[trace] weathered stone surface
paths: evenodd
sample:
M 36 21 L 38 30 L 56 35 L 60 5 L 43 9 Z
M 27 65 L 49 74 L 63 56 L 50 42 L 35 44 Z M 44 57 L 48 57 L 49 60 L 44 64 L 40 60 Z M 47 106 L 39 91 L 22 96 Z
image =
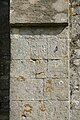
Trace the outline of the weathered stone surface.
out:
M 68 91 L 69 87 L 68 89 L 68 78 L 67 80 L 63 79 L 65 80 L 60 79 L 62 80 L 54 79 L 56 80 L 51 79 L 53 80 L 50 79 L 46 80 L 44 78 L 44 82 L 43 84 L 43 79 L 29 79 L 22 77 L 24 76 L 20 76 L 16 78 L 12 78 L 11 81 L 11 92 L 10 90 L 11 94 L 11 100 L 43 100 L 41 99 L 47 100 L 51 99 L 56 100 L 68 100 L 68 95 L 69 97 L 68 93 L 69 95 Z M 43 91 L 44 89 L 44 93 Z
M 10 89 L 11 94 L 10 99 L 13 100 L 19 100 L 17 101 L 22 100 L 39 100 L 43 99 L 43 79 L 29 79 L 22 77 L 24 76 L 20 76 L 16 78 L 11 78 L 11 86 L 10 84 L 11 88 L 11 91 Z
M 49 60 L 48 63 L 48 77 L 57 78 L 67 78 L 68 76 L 68 61 L 63 59 L 61 60 Z
M 67 49 L 67 30 L 68 32 L 67 28 L 61 28 L 62 30 L 57 29 L 54 27 L 53 29 L 51 26 L 47 32 L 47 28 L 45 28 L 41 27 L 43 28 L 38 29 L 40 28 L 27 28 L 17 29 L 13 28 L 11 31 L 11 40 L 12 38 L 11 47 L 11 55 L 12 59 L 34 59 L 32 60 L 37 59 L 59 59 L 63 57 L 65 59 L 67 59 L 68 56 L 67 55 L 68 50 Z
M 64 120 L 68 120 L 69 118 L 69 103 L 65 101 L 55 101 L 49 100 L 51 101 L 21 101 L 23 102 L 19 101 L 11 101 L 11 106 L 10 119 L 13 120 L 19 119 L 20 120 L 26 119 L 29 120 L 36 120 L 38 118 L 40 120 L 44 119 L 47 120 L 54 120 L 52 119 L 57 120 L 55 119 L 59 120 L 63 119 Z
M 48 41 L 48 59 L 60 59 L 61 58 L 68 59 L 68 51 L 67 47 L 68 47 L 67 43 L 67 39 L 60 39 L 57 37 L 51 37 L 53 38 L 49 38 Z
M 73 0 L 72 3 L 72 10 L 71 21 L 70 25 L 71 23 L 70 27 L 71 25 L 70 31 L 71 29 L 70 33 L 71 37 L 70 35 L 71 38 L 70 51 L 70 60 L 71 58 L 70 63 L 70 110 L 71 108 L 70 116 L 70 120 L 79 120 L 80 118 L 80 31 L 79 33 L 80 29 L 80 0 Z
M 70 120 L 80 120 L 80 110 L 71 110 L 71 113 Z
M 67 9 L 68 5 L 67 7 L 67 1 L 61 0 L 57 0 L 53 1 L 53 0 L 48 1 L 44 0 L 21 0 L 23 1 L 19 0 L 12 0 L 11 2 L 10 21 L 12 24 L 19 23 L 62 23 L 67 22 L 67 13 L 68 13 Z
M 80 15 L 75 15 L 77 16 L 72 16 L 71 21 L 71 26 L 72 24 L 71 29 L 71 38 L 75 38 L 75 40 L 78 38 L 76 37 L 80 35 L 80 31 L 79 33 L 80 29 Z
M 73 78 L 71 78 L 71 100 L 74 101 L 80 101 L 80 78 L 78 76 L 77 78 L 75 77 Z
M 31 77 L 30 76 L 30 65 L 28 60 L 12 60 L 11 63 L 11 72 L 10 73 L 11 77 L 16 77 L 23 76 L 27 78 Z
M 25 119 L 30 120 L 37 120 L 35 119 L 44 120 L 55 120 L 59 120 L 63 119 L 64 120 L 68 120 L 69 116 L 69 103 L 67 102 L 69 99 L 69 82 L 67 78 L 68 78 L 68 29 L 67 27 L 59 26 L 58 28 L 54 27 L 30 27 L 12 28 L 11 31 L 11 37 L 12 41 L 11 46 L 11 59 L 12 57 L 11 64 L 11 72 L 10 70 L 11 76 L 10 87 L 11 111 L 10 119 L 13 120 L 19 119 L 21 120 Z M 25 108 L 24 104 L 25 105 L 27 106 Z
M 27 78 L 36 78 L 34 77 L 39 78 L 43 78 L 47 77 L 47 60 L 34 60 L 36 61 L 32 60 L 12 60 L 11 63 L 11 77 L 14 77 L 23 76 Z
M 52 100 L 68 100 L 69 94 L 69 84 L 68 86 L 69 82 L 68 79 L 47 79 L 45 80 L 44 78 L 44 99 L 47 100 L 51 99 Z

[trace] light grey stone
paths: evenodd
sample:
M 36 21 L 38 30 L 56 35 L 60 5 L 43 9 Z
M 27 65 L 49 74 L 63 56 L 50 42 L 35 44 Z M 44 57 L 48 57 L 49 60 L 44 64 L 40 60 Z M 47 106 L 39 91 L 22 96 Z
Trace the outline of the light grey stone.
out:
M 11 96 L 10 97 L 11 100 L 17 100 L 15 101 L 24 100 L 41 100 L 42 99 L 43 101 L 43 79 L 29 79 L 22 77 L 24 76 L 20 76 L 16 78 L 11 78 L 10 87 L 11 88 L 10 91 L 11 95 L 10 93 Z
M 50 101 L 45 101 L 46 107 L 47 109 L 46 114 L 46 120 L 69 120 L 69 103 L 66 101 L 54 101 L 48 100 Z
M 13 77 L 23 76 L 27 78 L 30 78 L 30 63 L 29 65 L 30 61 L 28 60 L 12 60 L 11 63 L 11 69 L 10 76 Z
M 12 34 L 12 38 L 11 41 L 12 39 L 11 44 L 11 55 L 12 59 L 30 59 L 30 42 L 26 35 L 22 36 L 21 37 L 18 33 L 19 37 L 17 39 L 15 38 L 16 34 Z
M 59 60 L 48 60 L 48 77 L 57 78 L 67 78 L 68 76 L 68 61 L 63 59 Z
M 36 69 L 36 74 L 35 72 L 36 78 L 46 78 L 47 76 L 48 71 L 46 70 L 48 69 L 47 66 L 47 60 L 36 60 L 35 64 L 36 66 L 35 65 Z
M 11 101 L 11 110 L 10 114 L 11 112 L 10 119 L 13 120 L 17 120 L 15 119 L 24 120 L 24 119 L 27 120 L 25 119 L 30 120 L 37 120 L 37 118 L 40 120 L 53 120 L 53 119 L 57 120 L 55 119 L 59 120 L 63 119 L 64 120 L 68 120 L 69 118 L 69 103 L 65 101 L 53 101 L 49 100 L 51 101 L 21 101 L 23 102 L 19 101 Z
M 45 80 L 44 78 L 44 99 L 47 100 L 51 100 L 49 99 L 54 100 L 62 100 L 67 101 L 69 96 L 69 83 L 68 79 L 47 79 Z
M 48 51 L 47 44 L 48 44 L 47 41 L 47 37 L 45 35 L 39 36 L 41 35 L 35 35 L 33 39 L 34 40 L 31 40 L 30 44 L 31 42 L 30 47 L 31 52 L 30 55 L 31 59 L 47 59 L 47 49 Z
M 12 120 L 17 120 L 15 119 L 20 120 L 38 120 L 36 119 L 41 120 L 46 118 L 44 118 L 45 116 L 45 112 L 41 111 L 42 110 L 44 106 L 42 105 L 44 104 L 38 101 L 21 101 L 23 102 L 19 101 L 11 101 L 10 105 L 11 103 L 11 107 L 10 118 Z
M 64 57 L 62 58 L 67 58 L 67 34 L 66 36 L 67 32 L 67 28 L 63 29 L 62 27 L 59 35 L 59 33 L 58 32 L 57 36 L 55 34 L 59 31 L 60 27 L 58 30 L 55 30 L 55 33 L 54 35 L 54 29 L 52 27 L 48 30 L 48 32 L 46 28 L 42 29 L 44 28 L 35 28 L 37 29 L 33 28 L 34 29 L 28 28 L 24 28 L 26 29 L 22 28 L 23 29 L 14 28 L 11 29 L 11 55 L 12 59 L 31 59 L 29 58 L 34 59 L 54 59 Z M 56 47 L 58 47 L 58 48 L 57 49 L 59 50 L 55 51 Z M 60 46 L 59 48 L 58 46 Z
M 59 39 L 59 38 L 55 36 L 56 37 L 49 38 L 48 41 L 48 59 L 60 59 L 61 58 L 68 59 L 68 49 L 67 40 L 65 39 Z

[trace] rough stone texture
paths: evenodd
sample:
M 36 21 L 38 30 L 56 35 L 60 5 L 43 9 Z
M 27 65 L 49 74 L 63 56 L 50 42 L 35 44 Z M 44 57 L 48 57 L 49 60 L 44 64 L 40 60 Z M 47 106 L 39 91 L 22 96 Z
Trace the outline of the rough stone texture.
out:
M 70 48 L 70 60 L 71 58 L 70 63 L 70 89 L 71 87 L 70 91 L 71 95 L 70 93 L 71 103 L 70 109 L 71 107 L 71 113 L 70 117 L 72 117 L 69 119 L 74 120 L 79 120 L 80 118 L 80 31 L 79 33 L 80 29 L 80 5 L 79 7 L 80 1 L 76 0 L 78 1 L 74 1 L 72 4 L 73 8 L 74 8 L 72 12 L 73 17 L 72 15 L 71 18 L 71 24 L 70 22 L 71 26 L 71 30 L 70 28 L 71 32 L 70 35 L 71 39 Z
M 54 120 L 52 119 L 57 120 L 55 119 L 59 120 L 64 119 L 62 120 L 67 120 L 69 119 L 68 115 L 69 117 L 69 103 L 66 101 L 54 101 L 51 100 L 47 101 L 21 101 L 23 102 L 19 101 L 11 101 L 11 111 L 10 115 L 11 113 L 10 118 L 12 120 L 17 120 L 15 119 L 20 120 L 26 119 L 29 120 L 38 120 L 36 119 L 43 120 L 41 119 L 50 120 Z
M 43 79 L 33 79 L 29 80 L 29 79 L 22 77 L 24 76 L 20 76 L 17 78 L 12 78 L 11 81 L 11 94 L 12 92 L 11 97 L 10 99 L 13 100 L 43 100 Z
M 20 23 L 63 23 L 67 22 L 67 12 L 68 14 L 67 6 L 67 4 L 68 6 L 67 1 L 61 0 L 53 0 L 55 1 L 51 0 L 47 1 L 48 0 L 11 0 L 11 8 L 10 6 L 11 10 L 10 21 L 11 24 Z
M 48 63 L 48 76 L 54 78 L 67 78 L 68 76 L 68 64 L 67 60 L 65 60 L 61 59 L 63 60 L 49 60 Z
M 67 49 L 68 43 L 68 31 L 67 27 L 62 26 L 64 27 L 59 26 L 58 28 L 54 27 L 33 27 L 23 28 L 25 27 L 17 28 L 12 28 L 11 31 L 11 38 L 12 42 L 11 43 L 11 69 L 10 73 L 11 79 L 10 84 L 10 88 L 11 112 L 10 119 L 13 120 L 20 120 L 27 119 L 32 120 L 36 120 L 37 118 L 40 120 L 44 119 L 48 120 L 52 120 L 54 119 L 61 120 L 63 117 L 63 120 L 68 120 L 69 116 L 69 90 L 68 69 L 68 47 Z M 28 108 L 24 108 L 24 104 L 28 105 L 26 107 Z M 32 111 L 26 110 L 22 110 L 25 109 L 29 109 Z M 41 107 L 39 107 L 39 106 L 41 102 Z
M 44 91 L 44 100 L 50 100 L 48 99 L 54 100 L 67 101 L 69 96 L 68 93 L 69 88 L 68 87 L 68 79 L 50 79 L 46 78 L 48 79 L 44 79 L 44 87 L 43 85 L 44 89 L 43 87 Z

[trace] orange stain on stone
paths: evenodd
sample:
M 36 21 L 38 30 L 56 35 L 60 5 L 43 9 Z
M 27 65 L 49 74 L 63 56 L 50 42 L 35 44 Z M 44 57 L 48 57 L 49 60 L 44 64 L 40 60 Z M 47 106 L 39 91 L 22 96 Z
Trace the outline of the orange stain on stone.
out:
M 53 91 L 52 84 L 52 80 L 48 80 L 46 83 L 46 92 L 52 92 Z
M 64 55 L 64 59 L 67 60 L 68 60 L 68 55 Z
M 25 106 L 24 112 L 29 113 L 31 113 L 33 107 L 31 105 L 27 104 Z
M 51 84 L 52 82 L 52 80 L 48 80 L 47 83 Z
M 41 103 L 40 107 L 39 108 L 42 112 L 46 111 L 46 108 L 44 103 Z
M 25 81 L 25 78 L 22 76 L 20 76 L 16 79 L 19 81 Z
M 46 90 L 48 92 L 52 92 L 53 90 L 53 88 L 51 87 L 47 87 Z

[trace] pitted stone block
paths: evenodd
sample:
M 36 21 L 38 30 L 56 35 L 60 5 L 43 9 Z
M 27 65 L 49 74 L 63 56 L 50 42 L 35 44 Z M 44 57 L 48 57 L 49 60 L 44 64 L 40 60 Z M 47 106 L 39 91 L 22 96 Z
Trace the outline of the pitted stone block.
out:
M 69 90 L 69 84 L 68 86 L 69 82 L 68 79 L 47 79 L 45 80 L 44 78 L 44 99 L 47 100 L 51 99 L 52 100 L 65 100 L 63 101 L 68 100 L 69 92 L 68 94 Z
M 57 78 L 67 78 L 68 76 L 68 61 L 63 59 L 59 60 L 48 60 L 48 77 Z
M 12 120 L 17 120 L 15 119 L 19 120 L 17 119 L 22 120 L 26 119 L 29 120 L 36 120 L 38 117 L 38 120 L 41 120 L 45 118 L 45 112 L 40 110 L 45 106 L 42 105 L 44 104 L 38 101 L 21 101 L 23 102 L 19 101 L 11 101 L 11 105 L 10 118 Z
M 11 54 L 12 59 L 30 59 L 30 58 L 34 60 L 35 59 L 53 59 L 60 58 L 62 57 L 66 59 L 67 57 L 67 34 L 66 36 L 67 32 L 67 28 L 63 29 L 65 28 L 58 29 L 54 28 L 50 27 L 49 31 L 48 29 L 48 32 L 46 28 L 43 29 L 43 28 L 38 29 L 40 28 L 24 28 L 20 29 L 16 28 L 11 29 L 11 41 L 12 39 L 11 46 Z M 55 29 L 55 33 L 54 30 Z M 56 34 L 58 35 L 55 35 Z
M 36 69 L 36 73 L 35 74 L 36 78 L 46 78 L 47 76 L 47 71 L 48 73 L 47 68 L 48 70 L 47 65 L 47 60 L 36 60 L 35 64 L 36 66 L 35 65 Z
M 68 16 L 67 18 L 68 9 L 67 11 L 68 6 L 67 1 L 61 0 L 57 0 L 53 1 L 53 0 L 48 1 L 42 0 L 21 0 L 23 1 L 19 0 L 12 0 L 11 3 L 10 8 L 11 8 L 10 12 L 11 10 L 10 17 L 10 23 L 14 24 L 17 23 L 63 23 L 67 22 Z
M 69 118 L 69 103 L 65 101 L 53 101 L 49 100 L 51 101 L 21 101 L 23 102 L 19 101 L 11 101 L 11 106 L 10 119 L 13 120 L 19 119 L 21 120 L 25 119 L 30 120 L 36 120 L 38 118 L 40 120 L 45 120 L 43 119 L 48 120 L 54 120 L 52 119 L 57 120 L 55 119 L 59 120 L 63 119 L 64 120 L 68 120 Z
M 50 101 L 45 101 L 46 107 L 47 108 L 45 117 L 46 119 L 47 120 L 54 120 L 52 119 L 56 120 L 60 120 L 62 119 L 65 120 L 69 120 L 69 103 L 66 101 L 54 101 L 48 100 Z
M 18 33 L 13 33 L 11 36 L 11 53 L 12 57 L 11 55 L 12 59 L 30 59 L 30 42 L 28 38 L 27 39 L 27 35 L 22 36 L 20 35 L 18 34 L 20 33 L 16 34 Z M 14 30 L 13 28 L 12 31 Z
M 55 36 L 56 37 L 49 38 L 48 41 L 48 59 L 60 59 L 61 58 L 68 59 L 68 49 L 67 40 L 65 39 L 59 39 L 59 38 Z
M 31 42 L 30 47 L 31 50 L 30 53 L 31 51 L 30 55 L 31 59 L 47 59 L 47 55 L 48 51 L 46 50 L 48 50 L 47 45 L 48 44 L 47 41 L 47 37 L 45 35 L 39 36 L 41 35 L 35 35 L 33 39 L 34 40 L 31 40 L 30 44 Z
M 13 100 L 19 101 L 20 100 L 39 100 L 43 99 L 43 79 L 29 79 L 22 77 L 24 76 L 18 76 L 20 77 L 12 78 L 11 79 L 11 86 L 10 84 L 11 88 L 10 90 L 11 94 L 10 99 Z
M 27 78 L 30 78 L 30 63 L 29 65 L 30 61 L 28 60 L 12 60 L 11 63 L 11 69 L 10 76 L 13 77 L 23 76 Z

